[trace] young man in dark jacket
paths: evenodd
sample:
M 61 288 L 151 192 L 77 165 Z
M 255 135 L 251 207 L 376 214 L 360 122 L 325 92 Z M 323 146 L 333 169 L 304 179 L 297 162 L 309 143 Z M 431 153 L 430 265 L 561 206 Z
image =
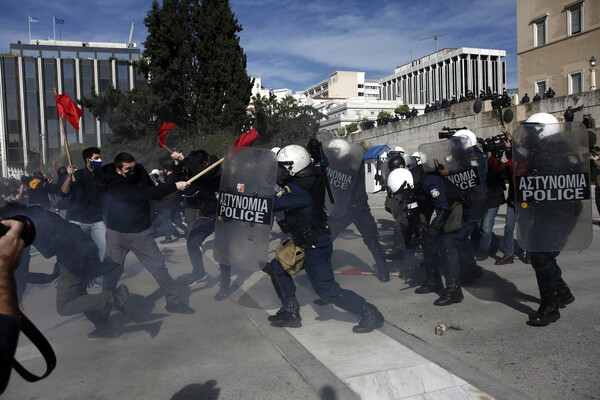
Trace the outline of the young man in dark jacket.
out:
M 150 201 L 164 197 L 179 190 L 183 190 L 190 185 L 186 181 L 174 182 L 169 179 L 166 183 L 155 185 L 148 173 L 142 165 L 137 163 L 131 154 L 123 152 L 116 155 L 114 162 L 102 167 L 102 171 L 106 184 L 106 189 L 103 206 L 104 221 L 107 227 L 107 249 L 106 256 L 123 266 L 128 251 L 133 251 L 143 265 L 153 276 L 165 294 L 167 311 L 174 313 L 192 314 L 194 310 L 183 303 L 178 294 L 177 285 L 166 268 L 163 255 L 159 249 L 150 230 L 151 222 Z M 117 282 L 105 279 L 103 285 L 106 290 L 116 286 Z

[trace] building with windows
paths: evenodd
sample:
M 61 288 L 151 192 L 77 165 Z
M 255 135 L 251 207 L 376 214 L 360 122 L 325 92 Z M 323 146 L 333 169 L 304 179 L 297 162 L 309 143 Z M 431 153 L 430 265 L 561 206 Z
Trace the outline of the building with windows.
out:
M 303 95 L 309 98 L 356 98 L 379 99 L 379 83 L 375 82 L 369 82 L 365 80 L 365 72 L 347 71 L 336 71 L 330 74 L 329 78 L 312 86 L 304 91 Z
M 87 42 L 74 42 L 47 40 L 32 40 L 30 44 L 10 43 L 10 54 L 0 56 L 0 148 L 2 176 L 8 176 L 11 171 L 22 171 L 32 161 L 46 163 L 60 155 L 64 148 L 64 140 L 61 134 L 54 93 L 66 94 L 74 101 L 90 95 L 92 90 L 99 94 L 103 93 L 109 85 L 125 91 L 146 83 L 144 76 L 134 66 L 132 61 L 140 57 L 140 49 L 130 44 Z M 106 137 L 111 134 L 108 125 L 98 120 L 85 108 L 81 119 L 79 130 L 75 131 L 69 123 L 65 124 L 68 143 L 76 142 L 91 146 L 101 146 Z
M 550 86 L 558 97 L 594 89 L 595 59 L 600 56 L 600 0 L 518 0 L 517 5 L 518 67 L 520 96 L 527 92 L 530 98 L 539 93 L 541 97 Z
M 335 133 L 341 128 L 353 123 L 357 123 L 363 120 L 376 121 L 380 112 L 383 111 L 388 112 L 392 117 L 396 115 L 394 111 L 399 105 L 396 101 L 385 101 L 374 99 L 363 98 L 359 99 L 351 98 L 353 99 L 318 99 L 310 104 L 326 116 L 320 122 L 320 130 Z M 419 114 L 423 114 L 423 110 L 418 108 Z
M 506 88 L 506 65 L 503 59 L 506 55 L 506 51 L 500 50 L 469 48 L 464 47 L 457 49 L 443 49 L 399 67 L 395 69 L 394 74 L 378 80 L 381 85 L 380 100 L 395 100 L 400 103 L 425 105 L 446 99 L 450 100 L 455 96 L 458 100 L 462 94 L 466 96 L 469 91 L 476 95 L 490 88 L 491 92 L 501 94 Z

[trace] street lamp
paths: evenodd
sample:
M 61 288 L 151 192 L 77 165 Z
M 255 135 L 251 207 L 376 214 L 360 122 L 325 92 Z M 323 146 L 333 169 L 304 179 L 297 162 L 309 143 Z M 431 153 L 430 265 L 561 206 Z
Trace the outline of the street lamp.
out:
M 596 90 L 595 68 L 596 64 L 596 60 L 594 56 L 592 56 L 589 61 L 590 65 L 590 89 L 591 91 Z

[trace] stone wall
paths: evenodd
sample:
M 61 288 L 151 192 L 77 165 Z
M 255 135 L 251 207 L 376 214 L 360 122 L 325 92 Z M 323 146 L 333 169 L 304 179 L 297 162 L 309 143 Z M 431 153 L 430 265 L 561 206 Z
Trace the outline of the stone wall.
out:
M 492 110 L 491 101 L 482 101 L 482 111 L 476 114 L 473 110 L 475 101 L 454 104 L 451 107 L 433 112 L 368 130 L 348 135 L 347 139 L 352 142 L 364 141 L 368 147 L 385 144 L 392 148 L 396 146 L 402 146 L 408 154 L 416 152 L 420 144 L 434 142 L 439 140 L 438 133 L 442 131 L 442 127 L 466 127 L 475 133 L 477 137 L 487 138 L 501 133 L 500 127 L 501 123 L 499 110 Z M 527 117 L 535 113 L 544 112 L 552 114 L 560 121 L 564 121 L 563 114 L 569 105 L 573 108 L 583 105 L 583 109 L 575 114 L 575 121 L 581 121 L 583 114 L 591 113 L 596 121 L 596 134 L 600 136 L 600 89 L 577 94 L 532 102 L 503 109 L 503 114 L 510 110 L 513 115 L 513 120 L 506 124 L 510 132 L 514 131 Z

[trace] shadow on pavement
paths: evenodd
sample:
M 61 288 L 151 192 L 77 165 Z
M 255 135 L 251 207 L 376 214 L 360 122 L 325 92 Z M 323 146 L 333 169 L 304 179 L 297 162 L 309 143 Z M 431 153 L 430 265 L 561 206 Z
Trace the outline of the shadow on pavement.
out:
M 214 380 L 210 380 L 203 384 L 200 383 L 188 385 L 172 396 L 171 400 L 211 400 L 218 399 L 220 393 L 220 389 L 216 386 L 218 381 Z
M 486 270 L 483 278 L 477 280 L 472 284 L 468 286 L 463 286 L 463 290 L 467 291 L 475 297 L 488 301 L 496 301 L 525 314 L 530 315 L 536 311 L 521 302 L 526 302 L 540 303 L 539 298 L 520 292 L 514 283 L 510 282 L 496 274 L 495 272 Z

